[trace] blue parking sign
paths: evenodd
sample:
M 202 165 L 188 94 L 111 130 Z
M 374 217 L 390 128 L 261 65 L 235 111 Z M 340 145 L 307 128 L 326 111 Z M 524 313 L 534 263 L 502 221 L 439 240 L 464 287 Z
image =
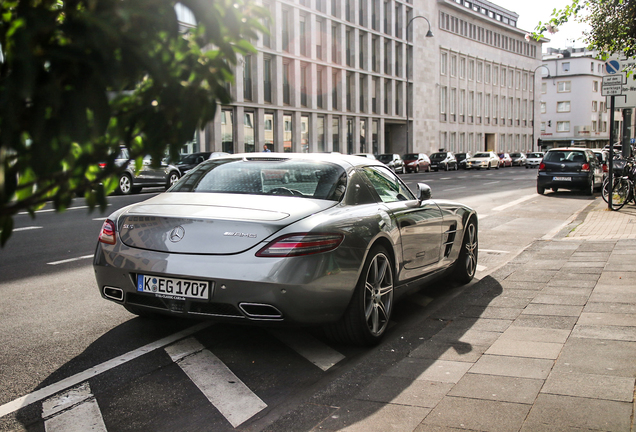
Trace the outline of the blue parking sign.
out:
M 614 74 L 620 71 L 620 66 L 621 68 L 620 62 L 616 60 L 610 60 L 605 63 L 606 72 L 610 74 Z

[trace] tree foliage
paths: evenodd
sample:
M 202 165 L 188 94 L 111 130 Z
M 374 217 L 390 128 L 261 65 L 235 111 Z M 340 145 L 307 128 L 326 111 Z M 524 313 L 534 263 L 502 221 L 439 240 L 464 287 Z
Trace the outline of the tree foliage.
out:
M 115 188 L 117 171 L 114 160 L 120 146 L 127 147 L 139 166 L 145 154 L 160 162 L 167 149 L 174 158 L 181 146 L 192 139 L 196 130 L 213 119 L 218 103 L 229 103 L 227 82 L 233 80 L 232 66 L 237 63 L 237 55 L 255 51 L 248 41 L 257 39 L 265 11 L 246 0 L 182 0 L 178 2 L 192 10 L 198 24 L 190 28 L 180 28 L 173 0 L 1 0 L 0 5 L 0 244 L 4 245 L 11 233 L 15 213 L 26 210 L 32 214 L 46 202 L 51 200 L 56 210 L 63 210 L 77 193 L 83 194 L 91 208 L 107 205 L 105 196 Z M 104 168 L 99 168 L 99 162 L 107 162 Z
M 590 49 L 597 50 L 602 57 L 606 59 L 609 55 L 616 54 L 631 58 L 636 57 L 636 0 L 573 0 L 571 4 L 560 10 L 554 9 L 551 18 L 546 22 L 540 22 L 536 29 L 535 38 L 546 32 L 553 33 L 558 31 L 558 27 L 573 19 L 586 23 L 590 26 L 591 30 L 583 34 L 583 40 L 588 44 Z

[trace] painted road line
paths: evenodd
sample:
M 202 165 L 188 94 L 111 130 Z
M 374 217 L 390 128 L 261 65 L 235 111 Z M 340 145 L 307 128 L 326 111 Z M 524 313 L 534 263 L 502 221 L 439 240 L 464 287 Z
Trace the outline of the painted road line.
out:
M 46 264 L 50 265 L 57 265 L 72 262 L 90 258 L 94 257 L 94 254 L 89 254 L 91 255 L 87 255 L 79 257 L 62 260 L 48 263 Z
M 42 417 L 44 420 L 45 431 L 50 432 L 61 432 L 106 431 L 106 427 L 103 420 L 99 406 L 92 393 L 88 381 L 79 386 L 43 401 L 42 409 Z
M 502 181 L 490 181 L 492 182 L 486 182 L 482 184 L 485 185 L 500 183 Z
M 82 209 L 86 209 L 90 207 L 88 206 L 74 206 L 76 207 L 70 207 L 63 210 L 65 211 Z M 35 214 L 42 213 L 54 212 L 57 210 L 55 209 L 44 209 L 42 210 L 38 210 L 33 213 L 37 213 Z M 17 215 L 27 215 L 30 213 L 28 212 L 18 212 Z M 108 205 L 107 203 L 107 207 L 113 205 L 109 203 Z
M 505 254 L 509 253 L 509 251 L 495 250 L 481 249 L 477 250 L 480 252 L 498 254 Z
M 452 178 L 450 178 L 440 178 L 440 180 L 448 180 Z
M 526 201 L 537 197 L 537 195 L 536 194 L 532 194 L 518 199 L 501 206 L 496 207 L 491 210 L 496 211 L 501 211 L 519 204 Z
M 449 191 L 459 190 L 462 189 L 466 189 L 466 187 L 458 187 L 454 188 L 442 189 L 444 192 Z
M 487 268 L 486 266 L 480 265 L 478 264 L 476 267 L 476 271 L 482 272 L 486 270 Z
M 47 386 L 0 406 L 0 417 L 7 415 L 35 402 L 39 401 L 83 382 L 98 375 L 153 351 L 164 347 L 189 336 L 212 325 L 210 322 L 203 322 L 161 339 L 102 363 L 77 374 Z
M 25 231 L 29 230 L 40 229 L 44 227 L 40 226 L 29 226 L 27 227 L 15 228 L 14 227 L 13 232 Z
M 244 384 L 225 364 L 193 338 L 190 338 L 165 348 L 165 350 L 209 400 L 230 423 L 233 427 L 237 427 L 267 407 L 265 403 Z M 188 356 L 187 352 L 194 352 Z
M 296 330 L 283 330 L 271 329 L 269 332 L 282 342 L 315 365 L 324 371 L 326 371 L 346 357 L 342 354 L 305 332 Z

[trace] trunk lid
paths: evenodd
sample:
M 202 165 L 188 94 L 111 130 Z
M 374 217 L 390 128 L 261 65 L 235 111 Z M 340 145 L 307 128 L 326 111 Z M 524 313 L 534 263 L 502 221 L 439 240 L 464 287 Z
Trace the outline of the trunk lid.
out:
M 255 246 L 286 226 L 315 213 L 322 211 L 337 204 L 333 201 L 291 197 L 264 196 L 208 193 L 184 193 L 172 192 L 159 195 L 146 201 L 127 208 L 118 218 L 118 228 L 120 239 L 127 246 L 142 249 L 174 253 L 203 254 L 234 254 L 242 252 Z

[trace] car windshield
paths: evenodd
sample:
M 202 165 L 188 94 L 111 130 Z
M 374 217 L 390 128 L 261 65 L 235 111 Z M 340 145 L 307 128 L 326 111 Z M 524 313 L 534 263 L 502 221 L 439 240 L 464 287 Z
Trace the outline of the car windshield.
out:
M 466 153 L 458 153 L 460 154 L 456 154 L 456 158 L 459 160 L 461 159 L 465 159 L 466 157 Z
M 526 156 L 529 158 L 542 158 L 543 156 L 543 154 L 539 153 L 530 153 Z
M 550 151 L 543 157 L 544 161 L 549 162 L 583 162 L 587 161 L 584 151 L 579 151 L 557 150 L 555 151 Z
M 384 163 L 387 163 L 393 160 L 393 155 L 391 154 L 381 154 L 377 156 L 375 158 Z
M 473 156 L 473 157 L 478 158 L 486 158 L 490 157 L 490 154 L 488 153 L 478 153 Z
M 447 155 L 446 153 L 435 153 L 430 156 L 430 159 L 445 159 Z
M 344 192 L 346 184 L 346 171 L 338 165 L 326 162 L 288 159 L 265 160 L 259 159 L 246 160 L 242 158 L 224 158 L 210 160 L 199 165 L 194 169 L 188 172 L 184 179 L 173 187 L 169 192 L 198 192 L 244 194 L 255 195 L 284 195 L 338 201 Z
M 519 153 L 513 153 L 509 156 L 513 157 L 517 157 L 515 158 L 521 157 L 521 154 Z
M 419 158 L 419 155 L 417 154 L 405 154 L 403 157 L 404 160 L 415 160 Z

